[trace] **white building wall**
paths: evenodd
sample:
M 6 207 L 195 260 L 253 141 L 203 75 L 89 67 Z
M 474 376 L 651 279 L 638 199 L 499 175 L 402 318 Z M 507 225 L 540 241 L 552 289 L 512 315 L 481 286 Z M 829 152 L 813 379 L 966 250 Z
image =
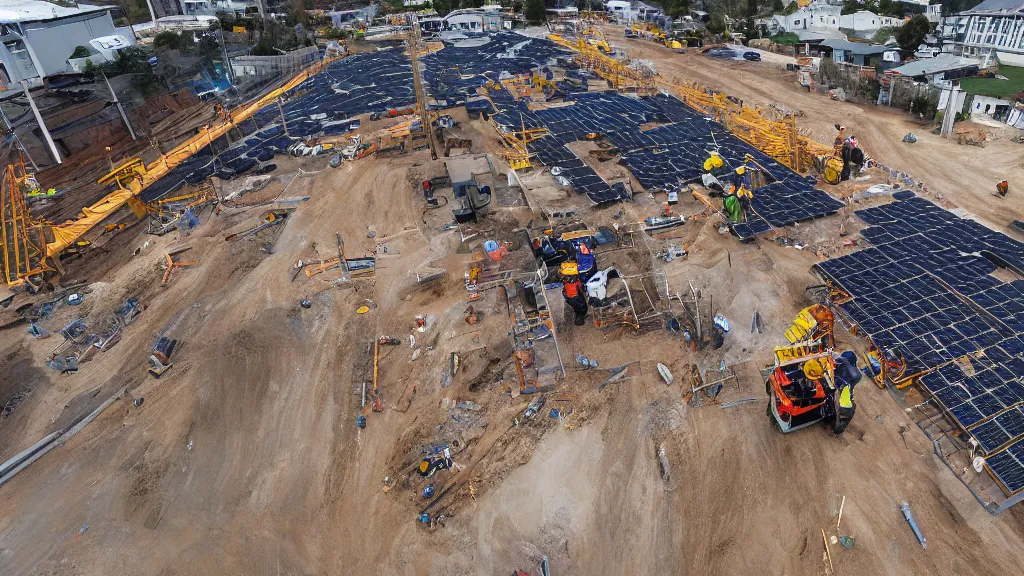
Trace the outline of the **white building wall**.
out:
M 997 106 L 1013 106 L 1013 103 L 1007 100 L 985 96 L 975 95 L 971 107 L 971 113 L 983 114 L 991 116 L 995 113 Z
M 812 4 L 798 10 L 792 14 L 788 15 L 777 14 L 772 17 L 770 27 L 778 31 L 794 32 L 798 30 L 840 29 L 841 14 L 841 8 L 829 5 L 812 3 Z
M 945 18 L 941 26 L 943 35 L 952 41 L 954 54 L 972 57 L 989 58 L 997 57 L 1001 63 L 1016 65 L 1024 65 L 1024 15 L 961 14 Z
M 24 23 L 25 42 L 36 63 L 37 72 L 43 77 L 67 71 L 67 60 L 78 45 L 90 47 L 90 39 L 116 34 L 110 12 L 105 10 L 80 15 L 75 17 L 52 21 Z

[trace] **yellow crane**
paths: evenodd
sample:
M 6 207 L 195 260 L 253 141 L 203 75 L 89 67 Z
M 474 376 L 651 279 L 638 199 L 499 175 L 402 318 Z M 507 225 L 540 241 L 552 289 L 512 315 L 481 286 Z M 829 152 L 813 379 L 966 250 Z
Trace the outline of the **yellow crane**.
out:
M 94 204 L 82 209 L 77 219 L 58 224 L 32 218 L 26 204 L 21 190 L 28 177 L 22 159 L 7 166 L 0 187 L 0 248 L 3 252 L 4 278 L 10 288 L 21 286 L 32 279 L 51 271 L 61 272 L 58 256 L 87 232 L 122 207 L 176 167 L 266 106 L 311 77 L 323 71 L 336 57 L 327 57 L 303 70 L 283 85 L 260 98 L 228 112 L 224 110 L 217 120 L 148 165 L 140 157 L 131 158 L 120 164 L 97 182 L 104 185 L 116 185 L 116 189 Z

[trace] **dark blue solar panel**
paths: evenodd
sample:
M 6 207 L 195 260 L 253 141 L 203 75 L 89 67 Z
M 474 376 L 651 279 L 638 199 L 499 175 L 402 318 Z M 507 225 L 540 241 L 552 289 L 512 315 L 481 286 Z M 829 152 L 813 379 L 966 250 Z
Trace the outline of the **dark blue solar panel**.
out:
M 1024 464 L 1022 460 L 1023 454 L 1019 454 L 1020 450 L 1010 451 L 1014 448 L 1023 447 L 1024 443 L 1019 443 L 1006 450 L 987 457 L 986 464 L 995 477 L 999 480 L 1010 494 L 1014 494 L 1024 489 Z
M 862 233 L 873 247 L 817 265 L 818 274 L 854 297 L 840 306 L 882 350 L 904 356 L 908 374 L 926 372 L 918 381 L 960 426 L 971 433 L 986 453 L 1008 447 L 989 459 L 990 469 L 1011 493 L 1024 487 L 1024 359 L 1024 281 L 1003 282 L 990 274 L 999 266 L 1024 271 L 1024 244 L 1004 235 L 958 217 L 921 198 L 910 198 L 856 212 L 869 226 Z M 967 358 L 972 368 L 967 375 L 953 359 Z
M 725 131 L 724 127 L 689 108 L 673 97 L 662 95 L 634 98 L 611 92 L 585 92 L 571 95 L 574 105 L 530 111 L 514 103 L 494 116 L 495 122 L 515 131 L 522 126 L 547 128 L 550 134 L 531 143 L 530 148 L 545 165 L 563 168 L 580 161 L 563 146 L 592 134 L 601 134 L 621 152 L 621 162 L 644 187 L 650 190 L 679 191 L 683 185 L 701 177 L 708 149 L 717 148 L 726 163 L 722 176 L 740 164 L 748 153 L 776 181 L 756 190 L 752 203 L 753 213 L 747 222 L 732 225 L 732 233 L 741 238 L 749 238 L 778 227 L 832 214 L 844 205 L 817 189 L 813 180 L 800 176 L 768 156 Z M 585 192 L 593 200 L 596 193 L 603 193 L 608 185 L 594 182 L 592 190 L 578 180 L 581 174 L 565 177 L 578 192 Z M 649 130 L 640 130 L 639 125 L 656 122 L 668 123 Z M 583 166 L 587 176 L 597 176 L 590 168 Z
M 175 191 L 187 183 L 196 184 L 215 174 L 228 177 L 234 172 L 239 174 L 255 168 L 258 156 L 261 162 L 272 160 L 272 153 L 282 152 L 299 137 L 326 132 L 338 132 L 333 126 L 343 124 L 350 126 L 349 118 L 371 112 L 386 112 L 393 108 L 403 108 L 415 103 L 411 64 L 407 55 L 396 49 L 354 55 L 331 63 L 325 72 L 311 77 L 284 96 L 287 102 L 283 107 L 289 135 L 284 137 L 278 107 L 272 103 L 238 126 L 247 138 L 228 149 L 228 139 L 221 138 L 174 169 L 142 193 L 142 199 L 148 202 Z

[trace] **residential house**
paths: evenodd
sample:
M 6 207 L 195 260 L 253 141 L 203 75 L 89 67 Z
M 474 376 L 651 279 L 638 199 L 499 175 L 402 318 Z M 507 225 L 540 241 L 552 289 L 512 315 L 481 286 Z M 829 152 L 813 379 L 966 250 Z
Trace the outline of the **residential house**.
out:
M 875 67 L 882 62 L 895 63 L 900 62 L 898 48 L 894 47 L 835 39 L 825 39 L 816 46 L 820 56 L 824 58 L 830 58 L 834 61 L 862 66 Z
M 632 3 L 626 0 L 608 0 L 605 5 L 605 11 L 617 20 L 622 21 L 631 19 L 630 16 L 633 12 L 632 7 Z
M 902 25 L 903 21 L 898 18 L 878 15 L 866 10 L 862 10 L 851 14 L 841 15 L 841 7 L 832 5 L 822 2 L 813 2 L 806 7 L 800 9 L 789 15 L 775 15 L 769 20 L 768 27 L 772 33 L 793 32 L 804 30 L 842 29 L 851 31 L 856 35 L 868 35 L 883 27 L 893 27 Z
M 1016 111 L 1015 102 L 1011 100 L 986 96 L 974 95 L 971 104 L 970 113 L 989 116 L 996 120 L 1013 125 L 1016 122 L 1010 122 L 1010 116 L 1012 112 Z M 1020 114 L 1017 110 L 1014 120 L 1020 120 Z
M 110 12 L 114 6 L 93 6 L 82 4 L 75 6 L 65 6 L 37 0 L 0 0 L 0 88 L 6 91 L 10 84 L 32 79 L 36 85 L 43 77 L 74 71 L 68 59 L 80 45 L 87 48 L 96 65 L 116 58 L 117 51 L 135 43 L 134 37 L 128 29 L 115 28 Z
M 940 38 L 943 42 L 943 51 L 960 56 L 981 58 L 984 67 L 993 64 L 997 58 L 1000 63 L 1024 67 L 1024 0 L 986 0 L 973 9 L 943 18 L 940 28 Z
M 974 59 L 961 57 L 949 54 L 940 54 L 934 57 L 910 62 L 889 70 L 888 74 L 907 77 L 916 81 L 925 82 L 944 88 L 951 87 L 952 81 L 974 76 L 978 74 L 981 61 Z
M 835 29 L 840 28 L 841 7 L 833 6 L 821 1 L 815 1 L 789 15 L 779 14 L 772 16 L 769 25 L 769 31 L 773 34 L 785 32 L 794 32 L 798 30 Z
M 503 20 L 508 19 L 511 23 L 511 17 L 497 10 L 473 9 L 459 9 L 451 12 L 442 18 L 443 28 L 449 30 L 476 32 L 494 31 L 512 27 L 503 25 Z
M 866 10 L 861 10 L 852 14 L 842 15 L 840 18 L 840 28 L 853 31 L 853 33 L 859 35 L 863 33 L 872 33 L 883 27 L 900 27 L 903 23 L 903 19 L 887 16 L 881 16 Z

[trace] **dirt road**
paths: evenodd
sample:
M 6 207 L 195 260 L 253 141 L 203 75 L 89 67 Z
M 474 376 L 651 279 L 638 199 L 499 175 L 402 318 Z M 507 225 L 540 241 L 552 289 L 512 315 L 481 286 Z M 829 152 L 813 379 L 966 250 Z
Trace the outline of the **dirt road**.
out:
M 907 173 L 926 184 L 933 198 L 948 201 L 976 215 L 989 226 L 1005 232 L 1010 221 L 1024 219 L 1024 146 L 1010 142 L 1010 136 L 1021 131 L 1012 128 L 992 129 L 998 138 L 984 147 L 958 145 L 955 140 L 942 138 L 930 133 L 931 126 L 922 126 L 904 112 L 887 108 L 835 101 L 799 86 L 794 72 L 786 72 L 784 66 L 773 61 L 755 62 L 712 59 L 693 49 L 682 55 L 649 41 L 623 39 L 620 27 L 606 26 L 604 32 L 614 45 L 627 51 L 630 57 L 654 61 L 657 72 L 666 78 L 694 82 L 742 99 L 747 106 L 764 107 L 774 104 L 804 115 L 797 119 L 798 129 L 820 142 L 830 145 L 836 134 L 834 123 L 847 127 L 846 135 L 855 135 L 867 154 L 887 166 Z M 994 196 L 995 184 L 1004 179 L 1018 184 L 1018 193 L 999 200 Z M 914 144 L 902 143 L 902 137 L 909 132 L 917 133 L 918 141 Z

